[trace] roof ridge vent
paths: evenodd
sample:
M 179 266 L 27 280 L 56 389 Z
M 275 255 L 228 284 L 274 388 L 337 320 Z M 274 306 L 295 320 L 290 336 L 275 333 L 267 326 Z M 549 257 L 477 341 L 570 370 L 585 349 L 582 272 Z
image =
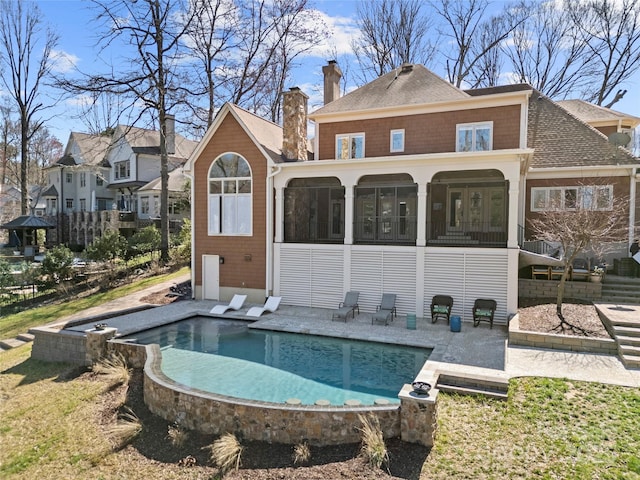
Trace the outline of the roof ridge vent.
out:
M 401 66 L 401 73 L 408 73 L 412 71 L 414 66 L 412 63 L 403 63 Z

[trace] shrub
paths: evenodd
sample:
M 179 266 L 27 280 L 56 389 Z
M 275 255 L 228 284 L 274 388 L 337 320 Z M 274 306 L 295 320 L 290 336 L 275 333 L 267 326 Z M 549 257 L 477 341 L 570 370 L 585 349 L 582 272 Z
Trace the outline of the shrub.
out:
M 42 262 L 41 269 L 42 274 L 48 276 L 58 282 L 69 279 L 72 275 L 73 268 L 72 268 L 74 256 L 70 249 L 63 245 L 58 245 L 47 252 Z
M 360 429 L 362 436 L 361 454 L 368 462 L 373 467 L 380 468 L 384 462 L 388 462 L 388 452 L 384 440 L 382 431 L 377 417 L 373 415 L 365 416 L 359 413 L 358 418 L 362 425 Z
M 127 365 L 126 359 L 120 354 L 116 353 L 100 360 L 100 361 L 93 365 L 93 371 L 105 378 L 111 385 L 128 385 L 130 378 L 130 372 Z
M 87 258 L 98 262 L 111 261 L 119 257 L 123 257 L 127 249 L 127 240 L 116 231 L 107 231 L 100 237 L 95 239 L 93 243 L 87 247 L 86 252 Z
M 176 422 L 168 427 L 168 436 L 173 446 L 180 448 L 184 445 L 188 438 L 189 434 L 188 430 L 181 426 Z
M 241 457 L 244 449 L 234 434 L 227 433 L 214 442 L 210 447 L 211 453 L 211 459 L 220 469 L 223 473 L 228 471 L 233 468 L 237 471 L 241 463 Z
M 311 452 L 309 447 L 307 443 L 303 442 L 295 445 L 293 455 L 293 462 L 295 465 L 302 464 L 307 464 L 311 457 Z
M 141 432 L 143 427 L 141 422 L 135 413 L 127 407 L 119 416 L 117 423 L 108 429 L 108 434 L 112 436 L 118 448 L 122 448 L 134 440 Z
M 127 251 L 128 258 L 147 253 L 151 253 L 153 258 L 153 252 L 160 248 L 161 238 L 159 230 L 155 226 L 151 225 L 140 230 L 130 237 L 128 241 L 128 253 Z

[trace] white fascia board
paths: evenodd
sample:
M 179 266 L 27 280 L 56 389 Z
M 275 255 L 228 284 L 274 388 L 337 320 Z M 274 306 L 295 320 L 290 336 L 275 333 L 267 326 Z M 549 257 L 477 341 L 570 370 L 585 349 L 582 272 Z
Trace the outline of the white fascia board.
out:
M 433 103 L 412 105 L 404 105 L 355 111 L 339 112 L 323 114 L 310 114 L 308 118 L 317 123 L 323 123 L 370 119 L 386 118 L 413 115 L 490 108 L 495 107 L 519 105 L 523 106 L 528 104 L 528 100 L 532 93 L 531 89 L 522 91 L 511 92 L 479 96 Z
M 640 168 L 640 165 L 625 165 L 623 166 L 593 166 L 571 167 L 530 168 L 527 174 L 527 179 L 541 179 L 564 178 L 589 177 L 624 176 L 630 176 L 636 168 Z

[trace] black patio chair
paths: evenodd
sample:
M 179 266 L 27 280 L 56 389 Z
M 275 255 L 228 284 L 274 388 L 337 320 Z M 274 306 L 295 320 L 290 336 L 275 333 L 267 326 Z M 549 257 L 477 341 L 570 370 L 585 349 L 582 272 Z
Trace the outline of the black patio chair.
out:
M 490 323 L 490 328 L 492 328 L 495 311 L 497 307 L 497 302 L 492 299 L 476 299 L 474 303 L 473 311 L 473 315 L 474 327 L 477 327 L 481 321 L 486 321 Z
M 451 296 L 443 295 L 435 295 L 432 299 L 431 305 L 430 306 L 432 323 L 436 323 L 437 319 L 441 317 L 445 318 L 448 325 L 450 321 L 450 316 L 453 304 L 453 299 Z

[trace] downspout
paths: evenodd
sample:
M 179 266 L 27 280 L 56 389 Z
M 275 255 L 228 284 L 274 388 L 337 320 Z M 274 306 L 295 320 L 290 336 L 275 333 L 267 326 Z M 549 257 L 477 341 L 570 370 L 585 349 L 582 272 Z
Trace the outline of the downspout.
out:
M 266 180 L 266 206 L 267 214 L 266 237 L 266 277 L 265 281 L 266 289 L 266 298 L 272 293 L 273 287 L 274 251 L 273 253 L 274 237 L 274 232 L 273 228 L 274 220 L 274 204 L 273 181 L 273 177 L 280 173 L 282 167 L 277 164 L 270 174 L 267 175 Z
M 190 238 L 191 244 L 190 274 L 191 280 L 191 299 L 195 299 L 195 247 L 194 249 L 195 241 L 195 234 L 194 236 L 195 229 L 194 214 L 195 216 L 194 207 L 194 179 L 190 171 L 183 170 L 184 175 L 189 178 L 190 184 L 190 199 L 191 197 L 190 206 L 191 232 L 190 231 L 191 240 Z
M 636 219 L 635 217 L 637 201 L 637 187 L 636 189 L 637 182 L 640 178 L 640 171 L 636 168 L 632 169 L 630 177 L 630 192 L 629 199 L 630 197 L 629 208 L 629 237 L 628 246 L 636 239 L 638 234 L 635 229 Z

